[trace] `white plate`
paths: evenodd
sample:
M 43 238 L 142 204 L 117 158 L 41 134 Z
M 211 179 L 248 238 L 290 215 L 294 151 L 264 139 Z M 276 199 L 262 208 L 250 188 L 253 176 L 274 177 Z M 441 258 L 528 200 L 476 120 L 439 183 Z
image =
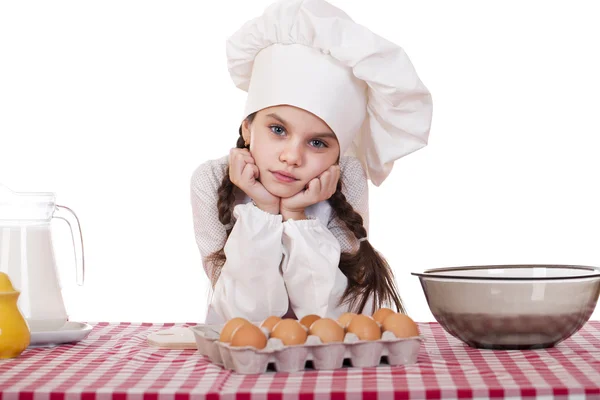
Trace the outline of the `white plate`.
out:
M 76 342 L 82 340 L 88 336 L 92 329 L 91 325 L 84 323 L 69 321 L 68 320 L 63 327 L 55 331 L 51 331 L 31 332 L 30 347 L 52 346 L 67 343 Z

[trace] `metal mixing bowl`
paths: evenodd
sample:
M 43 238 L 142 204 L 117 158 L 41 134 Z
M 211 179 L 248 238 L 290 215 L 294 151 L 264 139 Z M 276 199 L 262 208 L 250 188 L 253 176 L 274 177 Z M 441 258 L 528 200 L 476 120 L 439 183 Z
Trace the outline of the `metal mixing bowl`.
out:
M 422 273 L 411 273 L 419 278 L 430 309 L 434 317 L 446 331 L 472 347 L 494 349 L 531 349 L 551 347 L 573 335 L 588 321 L 596 306 L 600 293 L 600 268 L 583 266 L 538 264 L 534 265 L 513 265 L 469 266 L 426 270 Z

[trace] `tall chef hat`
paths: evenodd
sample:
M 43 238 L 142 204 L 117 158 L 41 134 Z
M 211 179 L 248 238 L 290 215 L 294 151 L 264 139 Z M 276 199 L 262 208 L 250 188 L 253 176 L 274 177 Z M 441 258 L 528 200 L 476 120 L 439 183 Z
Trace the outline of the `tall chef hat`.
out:
M 292 105 L 308 111 L 321 118 L 335 133 L 340 145 L 341 154 L 354 155 L 359 159 L 373 184 L 379 186 L 391 172 L 395 160 L 426 146 L 431 125 L 432 101 L 430 93 L 418 77 L 412 64 L 403 49 L 353 21 L 346 13 L 323 0 L 279 0 L 267 8 L 261 16 L 247 22 L 227 40 L 226 49 L 228 68 L 234 84 L 248 93 L 243 118 L 264 108 L 279 105 Z

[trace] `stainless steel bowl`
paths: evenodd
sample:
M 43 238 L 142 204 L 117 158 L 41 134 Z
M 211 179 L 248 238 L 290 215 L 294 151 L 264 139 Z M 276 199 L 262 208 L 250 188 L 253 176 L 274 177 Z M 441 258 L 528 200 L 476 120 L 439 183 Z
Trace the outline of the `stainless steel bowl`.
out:
M 469 266 L 426 270 L 422 273 L 411 273 L 419 278 L 430 309 L 434 317 L 446 331 L 472 347 L 494 349 L 531 349 L 551 347 L 573 335 L 588 321 L 596 306 L 600 293 L 600 269 L 586 266 L 558 265 L 513 265 Z

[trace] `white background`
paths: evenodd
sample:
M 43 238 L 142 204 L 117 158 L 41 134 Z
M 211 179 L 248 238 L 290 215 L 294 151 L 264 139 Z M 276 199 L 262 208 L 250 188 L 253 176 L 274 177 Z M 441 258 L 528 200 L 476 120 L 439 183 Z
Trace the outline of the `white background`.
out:
M 225 40 L 247 20 L 261 14 L 268 0 L 192 1 L 105 1 L 0 2 L 0 182 L 18 191 L 56 191 L 59 204 L 73 208 L 81 220 L 85 246 L 86 280 L 83 287 L 76 286 L 68 227 L 61 221 L 53 222 L 57 255 L 68 312 L 74 321 L 199 322 L 204 318 L 209 286 L 194 239 L 188 184 L 193 170 L 203 161 L 223 156 L 235 143 L 245 95 L 232 84 L 226 68 Z M 470 264 L 553 263 L 600 265 L 599 119 L 600 65 L 598 46 L 600 31 L 592 1 L 551 2 L 533 1 L 445 1 L 331 0 L 355 20 L 405 49 L 434 99 L 434 118 L 428 147 L 397 162 L 391 175 L 380 188 L 371 186 L 371 241 L 392 264 L 410 316 L 419 321 L 433 320 L 414 272 L 430 268 Z M 600 306 L 591 318 L 600 319 Z

